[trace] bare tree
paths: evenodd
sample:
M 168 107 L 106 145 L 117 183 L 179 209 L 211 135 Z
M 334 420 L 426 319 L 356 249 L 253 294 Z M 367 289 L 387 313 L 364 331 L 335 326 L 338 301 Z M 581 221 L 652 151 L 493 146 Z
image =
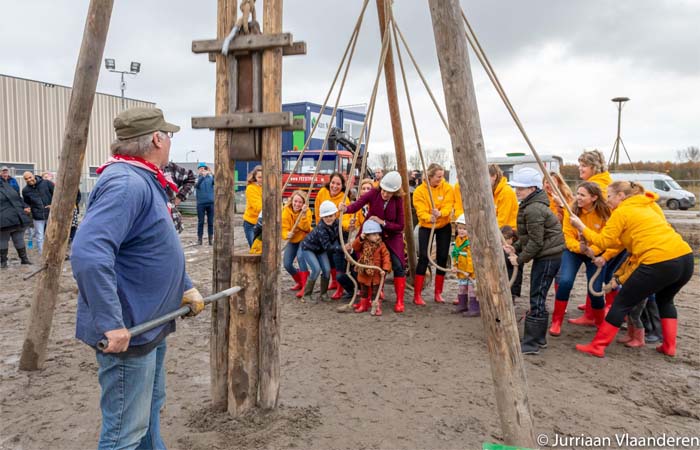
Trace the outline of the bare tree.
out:
M 420 158 L 417 152 L 412 152 L 414 153 L 411 153 L 408 159 L 408 169 L 411 170 L 415 170 L 422 171 L 422 168 Z
M 431 149 L 426 149 L 424 152 L 424 158 L 427 167 L 431 163 L 435 163 L 439 164 L 444 167 L 446 167 L 449 161 L 449 157 L 447 149 L 443 148 L 435 148 Z
M 692 162 L 690 163 L 700 162 L 700 147 L 694 146 L 690 146 L 685 149 L 676 150 L 676 157 L 679 161 L 684 162 Z
M 378 160 L 379 164 L 384 171 L 396 170 L 396 158 L 394 153 L 389 152 L 385 152 L 377 155 Z

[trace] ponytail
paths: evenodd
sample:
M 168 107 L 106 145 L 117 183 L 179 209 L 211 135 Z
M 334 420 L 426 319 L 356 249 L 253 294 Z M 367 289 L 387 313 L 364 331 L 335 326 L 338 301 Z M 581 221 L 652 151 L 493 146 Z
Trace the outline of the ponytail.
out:
M 617 193 L 622 192 L 625 194 L 625 197 L 629 197 L 634 195 L 645 194 L 645 189 L 641 184 L 631 181 L 617 181 L 612 183 L 607 187 Z
M 641 184 L 631 181 L 630 183 L 630 187 L 632 192 L 632 195 L 637 195 L 642 194 L 642 195 L 646 192 L 644 188 Z

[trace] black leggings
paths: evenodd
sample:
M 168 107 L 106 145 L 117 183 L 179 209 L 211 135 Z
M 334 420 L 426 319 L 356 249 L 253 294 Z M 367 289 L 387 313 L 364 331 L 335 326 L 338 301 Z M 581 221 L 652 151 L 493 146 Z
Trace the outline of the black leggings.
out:
M 11 239 L 15 247 L 18 250 L 25 248 L 24 235 L 25 229 L 16 229 L 12 231 L 0 231 L 0 249 L 5 250 L 9 248 L 9 242 Z
M 449 255 L 449 251 L 451 240 L 452 230 L 449 223 L 441 228 L 436 228 L 434 234 L 436 242 L 436 264 L 445 268 Z M 419 227 L 419 255 L 416 270 L 416 275 L 425 275 L 429 263 L 428 254 L 428 241 L 430 236 L 431 228 Z M 444 271 L 438 269 L 436 272 L 437 275 L 445 275 Z
M 677 312 L 673 300 L 675 296 L 680 290 L 691 278 L 694 270 L 694 262 L 692 253 L 666 261 L 649 265 L 641 264 L 623 285 L 612 306 L 606 318 L 607 322 L 614 326 L 619 327 L 622 323 L 626 315 L 630 314 L 634 307 L 655 293 L 660 317 L 673 319 L 677 318 Z

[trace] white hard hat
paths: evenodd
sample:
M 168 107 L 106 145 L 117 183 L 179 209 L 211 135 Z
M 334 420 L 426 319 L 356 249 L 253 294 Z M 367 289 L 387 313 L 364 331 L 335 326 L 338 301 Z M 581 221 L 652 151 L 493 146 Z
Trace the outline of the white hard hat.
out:
M 396 192 L 400 189 L 402 184 L 402 180 L 400 174 L 396 171 L 391 171 L 382 177 L 380 184 L 381 189 L 391 193 Z
M 320 208 L 320 214 L 321 218 L 335 214 L 339 211 L 338 210 L 337 206 L 330 200 L 326 200 L 321 203 Z
M 514 187 L 523 187 L 521 188 L 533 187 L 542 188 L 542 177 L 541 173 L 537 170 L 531 167 L 526 167 L 519 170 L 514 174 L 513 179 L 508 183 Z
M 460 214 L 460 216 L 456 219 L 455 223 L 460 224 L 466 225 L 465 217 L 464 214 Z
M 382 231 L 381 227 L 376 221 L 372 220 L 368 220 L 364 222 L 362 231 L 366 234 L 377 233 L 381 233 Z

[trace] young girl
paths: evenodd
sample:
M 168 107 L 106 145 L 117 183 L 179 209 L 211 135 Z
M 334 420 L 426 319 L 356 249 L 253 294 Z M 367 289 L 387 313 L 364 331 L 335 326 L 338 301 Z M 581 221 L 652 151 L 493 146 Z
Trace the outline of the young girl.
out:
M 474 273 L 471 255 L 470 246 L 464 214 L 462 214 L 456 219 L 457 234 L 452 252 L 453 267 L 452 271 L 457 273 L 458 281 L 458 297 L 457 308 L 453 311 L 456 313 L 463 313 L 468 317 L 476 317 L 480 316 L 480 307 L 475 292 Z M 467 273 L 466 277 L 463 272 Z
M 319 210 L 320 220 L 316 227 L 305 237 L 301 244 L 301 254 L 310 271 L 304 290 L 303 302 L 311 298 L 316 281 L 321 274 L 321 280 L 320 291 L 317 301 L 328 301 L 327 291 L 331 274 L 330 269 L 329 252 L 342 251 L 340 247 L 337 215 L 338 209 L 332 201 L 326 200 L 321 203 Z
M 306 203 L 306 198 L 305 193 L 299 190 L 295 190 L 290 197 L 286 205 L 282 210 L 282 215 L 281 219 L 282 227 L 282 238 L 288 241 L 284 251 L 283 264 L 286 270 L 297 283 L 291 290 L 298 291 L 297 298 L 302 298 L 304 287 L 309 274 L 306 264 L 299 250 L 302 241 L 311 230 L 312 217 L 311 212 Z M 299 271 L 294 266 L 294 259 L 298 259 Z M 300 215 L 299 223 L 294 226 Z
M 390 271 L 392 267 L 390 253 L 386 246 L 382 241 L 382 228 L 377 222 L 370 220 L 364 224 L 361 234 L 355 240 L 352 245 L 353 250 L 359 255 L 359 263 L 366 265 L 381 267 L 381 271 L 374 269 L 359 268 L 357 280 L 361 288 L 361 296 L 360 305 L 355 312 L 361 313 L 367 311 L 370 307 L 372 295 L 378 291 L 381 280 L 381 275 Z M 380 298 L 378 306 L 373 315 L 379 316 L 382 315 Z
M 262 230 L 263 222 L 262 211 L 260 211 L 255 225 L 253 229 L 253 241 L 249 253 L 252 254 L 262 254 Z

